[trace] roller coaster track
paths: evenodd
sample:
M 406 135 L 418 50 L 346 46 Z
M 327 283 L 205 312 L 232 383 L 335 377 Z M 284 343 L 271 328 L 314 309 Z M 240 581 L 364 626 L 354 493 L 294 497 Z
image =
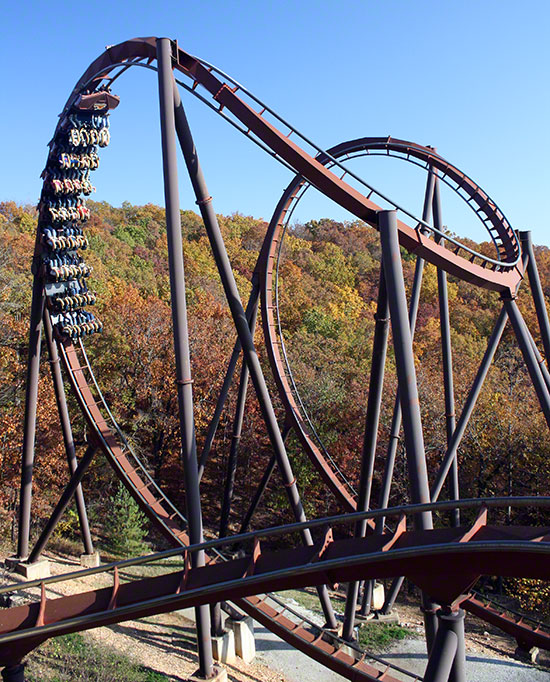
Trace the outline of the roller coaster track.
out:
M 285 190 L 274 212 L 266 234 L 264 255 L 259 266 L 262 297 L 262 315 L 264 334 L 271 367 L 287 414 L 309 458 L 340 503 L 347 509 L 356 510 L 355 489 L 325 447 L 309 417 L 293 376 L 284 342 L 279 306 L 278 287 L 278 276 L 281 250 L 285 233 L 291 217 L 298 203 L 310 186 L 309 182 L 298 174 Z M 335 168 L 335 160 L 343 158 L 347 160 L 363 156 L 376 156 L 393 157 L 416 165 L 429 172 L 437 168 L 442 180 L 460 196 L 471 207 L 475 214 L 481 218 L 481 207 L 472 206 L 471 199 L 483 192 L 469 177 L 467 182 L 473 194 L 466 196 L 462 193 L 465 175 L 438 155 L 430 148 L 399 139 L 370 137 L 356 139 L 340 144 L 317 156 L 316 161 L 330 168 Z M 497 248 L 503 248 L 498 239 L 498 232 L 487 218 L 483 221 Z
M 448 234 L 440 233 L 433 227 L 401 207 L 354 173 L 334 157 L 314 144 L 241 85 L 215 67 L 190 55 L 179 47 L 174 48 L 172 67 L 186 77 L 188 83 L 180 83 L 204 102 L 214 106 L 215 110 L 288 167 L 298 173 L 327 196 L 373 227 L 377 228 L 377 214 L 381 208 L 369 197 L 374 196 L 391 203 L 400 214 L 413 221 L 413 227 L 399 219 L 398 225 L 400 243 L 405 248 L 446 271 L 471 283 L 500 292 L 515 292 L 523 273 L 518 239 L 504 215 L 494 202 L 476 183 L 432 152 L 427 160 L 444 180 L 449 179 L 478 215 L 487 228 L 497 250 L 496 260 L 477 252 Z M 63 110 L 67 112 L 85 90 L 93 90 L 110 85 L 122 72 L 133 66 L 149 67 L 156 58 L 156 38 L 137 38 L 109 48 L 90 65 L 75 87 Z M 344 171 L 341 178 L 323 165 L 323 155 L 328 156 L 338 171 Z M 343 180 L 345 175 L 359 183 L 364 194 Z M 298 138 L 303 146 L 311 148 L 313 156 L 303 149 L 290 137 Z M 436 235 L 445 238 L 448 247 L 433 241 Z M 315 158 L 315 154 L 321 154 L 321 159 Z
M 141 508 L 171 543 L 185 547 L 189 543 L 185 528 L 185 519 L 148 473 L 145 465 L 127 441 L 112 414 L 98 385 L 83 344 L 79 342 L 78 352 L 73 344 L 66 341 L 59 344 L 60 354 L 76 398 L 89 426 L 116 473 Z M 462 606 L 473 614 L 503 630 L 523 643 L 550 650 L 550 636 L 541 629 L 541 623 L 535 623 L 533 628 L 526 618 L 512 619 L 502 611 L 486 606 L 478 599 L 471 597 L 463 601 Z M 257 598 L 239 601 L 240 608 L 297 648 L 304 648 L 302 632 L 294 632 L 295 626 L 271 605 Z M 321 638 L 317 638 L 316 646 L 323 642 L 319 651 L 310 644 L 306 646 L 306 653 L 331 668 L 331 664 L 326 653 L 332 645 Z M 339 649 L 333 646 L 334 651 L 328 655 L 334 655 Z M 507 530 L 499 531 L 507 537 Z M 219 559 L 223 556 L 217 553 L 215 558 Z
M 436 598 L 450 604 L 468 590 L 481 574 L 521 575 L 542 579 L 550 578 L 547 557 L 550 552 L 550 528 L 488 526 L 486 501 L 462 501 L 460 505 L 480 508 L 473 526 L 422 531 L 407 531 L 406 518 L 424 508 L 447 508 L 453 504 L 416 505 L 403 509 L 384 510 L 385 514 L 400 514 L 395 532 L 361 538 L 334 540 L 330 528 L 318 544 L 270 552 L 261 550 L 260 540 L 321 523 L 314 521 L 246 534 L 241 539 L 254 539 L 254 550 L 249 556 L 220 562 L 211 561 L 204 567 L 190 568 L 190 553 L 202 548 L 215 549 L 235 539 L 231 537 L 188 547 L 184 530 L 179 532 L 161 509 L 167 502 L 165 498 L 148 503 L 137 488 L 140 477 L 117 450 L 118 446 L 104 419 L 96 421 L 97 403 L 91 404 L 84 383 L 80 379 L 76 397 L 88 403 L 84 413 L 104 452 L 123 480 L 140 504 L 166 533 L 168 528 L 173 541 L 177 538 L 178 549 L 112 565 L 43 580 L 31 581 L 17 588 L 41 585 L 41 601 L 4 610 L 0 630 L 0 662 L 7 666 L 52 636 L 228 598 L 296 647 L 349 679 L 394 681 L 388 670 L 401 670 L 387 664 L 382 672 L 365 661 L 371 657 L 363 652 L 358 659 L 342 650 L 342 641 L 334 637 L 327 643 L 322 630 L 316 635 L 284 615 L 285 607 L 278 609 L 269 604 L 268 595 L 262 598 L 255 596 L 266 591 L 302 587 L 324 581 L 335 582 L 393 576 L 404 572 Z M 114 586 L 54 599 L 46 599 L 46 586 L 50 584 L 115 568 Z M 118 568 L 183 553 L 183 569 L 173 573 L 123 584 L 118 579 Z M 357 515 L 347 515 L 321 520 L 332 525 L 354 522 Z M 523 499 L 532 504 L 550 504 L 550 498 Z M 453 568 L 444 576 L 440 569 L 443 559 Z M 75 359 L 74 349 L 65 346 L 64 358 Z M 70 365 L 74 374 L 82 376 L 84 368 Z M 11 591 L 15 586 L 6 586 L 0 592 Z
M 502 605 L 498 600 L 475 594 L 461 604 L 467 611 L 515 638 L 519 646 L 527 650 L 533 647 L 550 650 L 550 633 L 542 627 L 545 625 L 536 619 L 528 617 Z
M 92 433 L 90 438 L 98 444 L 119 477 L 142 509 L 185 558 L 183 571 L 120 585 L 115 578 L 115 586 L 51 600 L 45 597 L 45 585 L 82 574 L 112 570 L 110 566 L 34 582 L 43 585 L 41 601 L 3 611 L 0 633 L 0 661 L 6 665 L 24 655 L 48 638 L 61 634 L 227 598 L 293 646 L 348 679 L 394 681 L 391 670 L 406 672 L 360 650 L 354 655 L 343 649 L 344 641 L 320 628 L 312 633 L 312 624 L 285 616 L 288 607 L 275 598 L 256 596 L 267 591 L 308 586 L 321 580 L 333 583 L 371 577 L 390 577 L 405 571 L 418 585 L 429 586 L 430 592 L 445 601 L 452 601 L 468 590 L 481 573 L 516 574 L 520 552 L 522 575 L 541 578 L 550 578 L 549 571 L 541 555 L 550 554 L 550 528 L 495 527 L 485 525 L 484 506 L 472 528 L 450 528 L 431 531 L 406 531 L 403 512 L 395 532 L 361 539 L 333 540 L 328 532 L 319 544 L 275 553 L 256 551 L 248 558 L 219 562 L 223 556 L 216 548 L 225 541 L 205 543 L 215 552 L 205 569 L 189 569 L 188 538 L 184 528 L 185 520 L 155 483 L 120 431 L 97 384 L 83 346 L 79 352 L 70 342 L 63 341 L 58 347 L 75 395 Z M 547 640 L 534 629 L 516 622 L 513 634 L 531 642 L 524 633 L 533 632 L 540 647 Z M 448 560 L 452 554 L 453 574 L 441 579 L 439 566 L 443 556 Z M 348 515 L 335 519 L 352 521 Z
M 116 473 L 140 507 L 169 542 L 184 548 L 189 544 L 183 516 L 161 490 L 149 474 L 143 462 L 136 454 L 121 432 L 98 386 L 82 342 L 79 347 L 80 356 L 73 344 L 65 340 L 59 344 L 60 354 L 81 410 L 96 441 Z M 258 597 L 251 597 L 234 601 L 243 610 L 293 646 L 349 679 L 366 680 L 382 679 L 378 671 L 361 660 L 362 652 L 357 660 L 341 651 L 343 641 L 335 642 L 334 637 L 327 641 L 325 631 L 321 628 L 319 636 L 314 636 L 306 629 L 299 627 L 284 615 L 285 606 L 279 601 L 279 609 Z M 173 604 L 165 610 L 172 610 L 179 607 Z M 92 620 L 93 628 L 102 623 Z M 386 680 L 390 681 L 394 678 L 385 676 Z M 216 559 L 222 558 L 218 552 Z M 138 594 L 143 594 L 140 587 Z
M 412 675 L 356 649 L 357 655 L 351 655 L 341 639 L 304 621 L 298 623 L 284 614 L 291 610 L 271 595 L 257 596 L 270 590 L 406 574 L 432 597 L 447 605 L 460 598 L 482 573 L 515 575 L 521 557 L 521 575 L 545 579 L 550 577 L 542 556 L 550 553 L 550 529 L 487 526 L 483 509 L 474 526 L 421 531 L 406 531 L 407 510 L 402 513 L 395 531 L 361 538 L 334 540 L 328 532 L 320 543 L 273 553 L 262 551 L 257 541 L 249 558 L 225 560 L 217 548 L 230 540 L 206 543 L 211 551 L 206 567 L 189 567 L 190 548 L 185 518 L 165 496 L 121 432 L 99 388 L 82 344 L 79 351 L 56 331 L 56 342 L 74 393 L 90 430 L 89 442 L 103 450 L 114 471 L 153 523 L 184 557 L 184 571 L 121 585 L 115 565 L 115 587 L 47 600 L 44 586 L 55 580 L 43 580 L 41 602 L 6 610 L 0 626 L 0 661 L 9 666 L 50 636 L 156 613 L 228 599 L 298 649 L 350 680 L 396 680 L 391 671 Z M 399 241 L 405 249 L 462 280 L 505 294 L 514 293 L 524 273 L 518 239 L 501 210 L 477 184 L 430 149 L 399 140 L 372 138 L 356 141 L 356 149 L 323 151 L 221 70 L 186 53 L 173 43 L 172 67 L 186 79 L 179 83 L 298 176 L 282 199 L 271 227 L 271 249 L 264 273 L 265 291 L 271 291 L 275 253 L 285 216 L 306 182 L 376 229 L 380 207 L 370 197 L 390 203 L 403 220 L 398 220 Z M 485 225 L 496 250 L 496 259 L 472 250 L 468 245 L 424 222 L 382 194 L 343 164 L 338 157 L 360 153 L 394 155 L 434 172 L 464 199 Z M 355 508 L 354 495 L 336 464 L 314 442 L 314 431 L 300 410 L 299 397 L 283 358 L 282 336 L 278 341 L 273 310 L 266 293 L 264 297 L 271 359 L 279 386 L 296 429 L 321 475 L 350 511 Z M 138 38 L 110 48 L 91 64 L 76 86 L 60 116 L 61 127 L 73 105 L 83 94 L 105 89 L 132 65 L 150 69 L 157 55 L 156 38 Z M 529 639 L 537 630 L 517 622 L 514 627 Z M 452 558 L 452 569 L 441 577 L 440 562 Z M 357 187 L 343 180 L 347 176 Z

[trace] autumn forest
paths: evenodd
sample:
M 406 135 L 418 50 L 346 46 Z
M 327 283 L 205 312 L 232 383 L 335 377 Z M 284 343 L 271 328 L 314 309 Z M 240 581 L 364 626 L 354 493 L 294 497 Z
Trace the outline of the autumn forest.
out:
M 154 205 L 112 207 L 106 203 L 88 202 L 92 212 L 86 231 L 90 246 L 85 259 L 94 268 L 89 287 L 99 295 L 95 312 L 105 328 L 86 342 L 88 354 L 105 395 L 122 428 L 163 488 L 183 507 L 185 502 L 179 453 L 177 401 L 174 378 L 167 250 L 164 209 Z M 359 222 L 336 222 L 328 219 L 293 225 L 285 239 L 279 271 L 279 299 L 284 339 L 296 382 L 311 421 L 334 460 L 354 484 L 358 483 L 381 252 L 377 233 Z M 507 328 L 459 452 L 459 475 L 462 496 L 548 494 L 550 444 L 547 429 L 515 339 Z M 31 291 L 31 263 L 37 219 L 34 209 L 8 202 L 0 204 L 0 475 L 0 531 L 4 538 L 15 538 L 25 390 L 26 352 Z M 191 211 L 181 211 L 194 388 L 197 441 L 201 448 L 236 337 L 200 216 Z M 446 446 L 436 270 L 428 264 L 425 270 L 415 338 L 415 355 L 429 472 L 435 472 Z M 449 278 L 449 288 L 456 401 L 458 414 L 471 385 L 500 308 L 498 295 Z M 45 350 L 39 395 L 32 533 L 39 531 L 68 476 L 66 462 Z M 272 452 L 252 388 L 247 401 L 230 527 L 236 531 Z M 242 298 L 246 302 L 266 223 L 248 216 L 235 214 L 218 217 Z M 202 482 L 203 510 L 208 528 L 217 529 L 236 395 L 232 389 Z M 317 475 L 291 435 L 287 443 L 308 515 L 316 516 L 339 511 L 334 499 L 318 482 Z M 108 504 L 117 484 L 107 463 L 98 455 L 85 479 L 84 488 L 92 524 L 97 529 L 107 522 Z M 372 499 L 377 500 L 397 384 L 393 355 L 390 344 Z M 292 519 L 276 471 L 258 513 L 264 526 Z M 407 477 L 401 443 L 390 503 L 407 500 Z M 550 249 L 536 246 L 537 261 L 546 296 L 550 296 Z M 526 283 L 520 289 L 519 306 L 535 338 L 539 335 Z M 69 397 L 75 440 L 82 447 L 86 441 L 86 425 Z M 274 397 L 276 393 L 258 324 L 256 343 Z M 409 288 L 415 267 L 415 259 L 403 251 L 403 264 Z M 281 420 L 284 416 L 279 401 L 275 401 Z M 544 519 L 537 517 L 527 521 L 540 524 Z

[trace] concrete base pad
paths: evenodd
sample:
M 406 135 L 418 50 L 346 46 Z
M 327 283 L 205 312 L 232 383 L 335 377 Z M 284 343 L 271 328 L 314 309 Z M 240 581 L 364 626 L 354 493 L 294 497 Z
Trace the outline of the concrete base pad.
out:
M 519 660 L 522 661 L 535 664 L 538 660 L 540 653 L 539 647 L 533 647 L 528 649 L 518 646 L 514 653 L 514 657 Z
M 363 615 L 358 612 L 360 611 L 356 611 L 355 616 L 355 622 L 361 624 L 368 622 L 374 619 L 375 615 L 372 611 L 366 615 Z
M 15 557 L 5 558 L 5 567 L 14 571 L 28 580 L 33 580 L 50 577 L 50 566 L 48 560 L 43 560 L 32 563 L 27 563 L 27 562 Z
M 80 555 L 80 563 L 83 568 L 94 568 L 100 566 L 100 557 L 99 552 L 95 552 L 91 554 L 84 554 Z
M 384 614 L 378 611 L 374 612 L 374 616 L 370 621 L 369 619 L 369 624 L 399 624 L 400 620 L 398 613 L 395 610 L 387 614 Z
M 215 665 L 214 668 L 214 674 L 212 677 L 208 678 L 208 682 L 228 682 L 227 670 L 221 666 Z M 205 682 L 205 678 L 196 671 L 193 675 L 188 678 L 188 682 Z
M 359 652 L 350 646 L 346 644 L 345 644 L 341 646 L 339 650 L 345 654 L 357 660 L 360 656 Z
M 235 635 L 233 630 L 228 630 L 222 635 L 212 637 L 212 645 L 213 659 L 219 662 L 233 665 L 236 660 Z
M 382 608 L 384 604 L 385 598 L 385 594 L 384 585 L 381 583 L 375 583 L 373 590 L 372 599 L 372 609 L 376 611 Z
M 225 623 L 225 627 L 233 631 L 235 640 L 235 650 L 237 655 L 243 659 L 246 663 L 250 663 L 255 658 L 256 652 L 254 633 L 253 619 L 249 616 L 241 620 L 226 619 Z

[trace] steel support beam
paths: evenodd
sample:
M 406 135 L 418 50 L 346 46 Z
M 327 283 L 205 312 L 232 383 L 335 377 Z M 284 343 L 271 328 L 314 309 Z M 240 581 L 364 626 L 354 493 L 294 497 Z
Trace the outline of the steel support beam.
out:
M 379 495 L 378 505 L 381 509 L 388 506 L 398 445 L 402 419 L 399 388 L 398 389 L 395 401 L 382 483 Z M 409 307 L 409 323 L 412 339 L 414 339 L 425 261 L 417 256 Z M 433 207 L 433 201 L 435 185 L 435 176 L 431 171 L 428 175 L 425 193 L 422 217 L 424 221 L 429 221 Z M 396 598 L 403 583 L 403 578 L 399 577 L 394 579 L 390 589 L 387 593 L 381 611 L 386 614 L 390 613 Z M 370 610 L 370 603 L 366 589 L 362 601 L 360 612 L 361 616 L 366 616 Z M 375 529 L 377 533 L 383 533 L 386 518 L 382 517 L 377 520 Z
M 193 398 L 186 304 L 186 298 L 178 185 L 177 154 L 173 91 L 174 85 L 172 66 L 172 42 L 166 38 L 157 39 L 157 50 L 159 94 L 164 182 L 172 312 L 178 400 L 187 511 L 190 543 L 200 543 L 203 539 L 202 520 L 194 422 Z M 208 605 L 196 607 L 196 619 L 199 661 L 199 674 L 207 680 L 214 674 L 210 629 L 210 615 Z M 193 566 L 202 566 L 205 562 L 204 551 L 192 554 Z
M 2 679 L 6 682 L 25 682 L 25 663 L 5 667 L 2 671 Z
M 240 340 L 238 337 L 233 349 L 219 396 L 217 402 L 214 414 L 210 423 L 202 450 L 200 454 L 198 472 L 200 482 L 203 475 L 206 464 L 225 404 L 233 378 L 239 356 L 241 352 L 241 345 Z M 246 317 L 250 324 L 252 317 L 256 315 L 259 299 L 260 290 L 256 275 L 254 275 L 252 282 L 252 289 L 246 311 Z
M 385 600 L 383 605 L 381 609 L 381 613 L 385 615 L 390 614 L 393 608 L 396 599 L 399 593 L 404 582 L 404 577 L 400 576 L 393 579 L 391 583 L 390 587 L 385 596 Z
M 442 609 L 438 614 L 439 625 L 437 633 L 424 676 L 424 682 L 465 682 L 464 618 L 464 611 L 460 609 L 453 612 L 448 609 Z
M 439 267 L 437 270 L 438 296 L 440 319 L 444 389 L 446 432 L 446 444 L 448 449 L 454 432 L 456 423 L 453 376 L 451 339 L 447 279 L 447 273 Z M 436 176 L 435 180 L 433 200 L 433 217 L 434 227 L 440 231 L 444 230 L 438 178 Z M 450 499 L 459 499 L 458 461 L 456 457 L 452 461 L 448 483 Z M 456 508 L 451 514 L 451 523 L 455 528 L 460 525 L 460 512 Z M 445 241 L 439 237 L 434 240 L 441 245 Z
M 176 130 L 180 144 L 210 243 L 214 257 L 239 338 L 272 446 L 274 450 L 290 505 L 297 521 L 306 521 L 305 515 L 294 476 L 281 434 L 255 347 L 253 338 L 240 296 L 210 196 L 208 192 L 180 96 L 174 81 L 173 86 Z M 337 624 L 329 598 L 326 585 L 318 588 L 321 603 L 325 617 L 329 626 L 334 629 Z M 308 530 L 302 532 L 303 541 L 309 545 L 313 544 L 311 534 Z
M 398 236 L 396 211 L 380 211 L 378 216 L 384 269 L 388 293 L 393 340 L 398 379 L 411 498 L 412 503 L 429 503 L 430 497 L 421 418 L 412 342 Z M 424 617 L 428 650 L 430 650 L 437 627 L 431 601 L 423 594 Z M 432 516 L 429 512 L 415 515 L 414 523 L 416 530 L 432 529 Z
M 259 482 L 253 497 L 239 529 L 239 535 L 242 533 L 246 533 L 253 517 L 266 489 L 276 464 L 277 464 L 277 458 L 272 454 L 271 457 L 263 474 L 261 481 Z M 286 435 L 290 429 L 290 427 L 285 426 L 282 434 L 283 438 L 286 442 Z
M 29 563 L 33 563 L 37 561 L 52 533 L 69 503 L 77 488 L 80 484 L 84 475 L 90 464 L 97 449 L 97 445 L 93 444 L 89 444 L 85 453 L 82 459 L 75 470 L 51 515 L 45 527 L 39 537 L 28 559 Z
M 379 508 L 384 508 L 388 506 L 395 462 L 401 426 L 401 410 L 400 397 L 398 388 L 394 406 L 393 414 L 384 472 L 378 503 Z M 409 307 L 409 321 L 411 336 L 414 339 L 425 261 L 417 256 Z M 435 175 L 429 172 L 425 190 L 422 219 L 427 222 L 430 218 L 432 210 L 435 185 Z M 377 520 L 376 533 L 382 533 L 384 526 L 384 518 Z
M 29 546 L 31 507 L 37 406 L 41 343 L 42 321 L 45 299 L 43 284 L 38 272 L 38 257 L 39 251 L 37 238 L 33 266 L 34 274 L 29 333 L 24 424 L 21 473 L 17 557 L 22 560 L 27 558 Z
M 533 247 L 530 231 L 520 231 L 519 236 L 523 251 L 528 255 L 527 265 L 526 269 L 533 298 L 542 340 L 546 362 L 550 364 L 550 324 L 544 295 L 541 284 Z
M 524 320 L 514 299 L 504 299 L 504 305 L 509 317 L 521 351 L 538 398 L 539 402 L 547 423 L 550 429 L 550 393 L 547 386 L 530 339 L 530 334 Z
M 70 474 L 74 474 L 78 465 L 70 420 L 69 416 L 57 347 L 53 337 L 53 330 L 48 311 L 44 310 L 43 320 L 45 337 L 48 350 L 52 377 L 64 443 Z M 81 531 L 84 549 L 86 554 L 91 555 L 94 551 L 82 488 L 80 483 L 75 490 L 75 500 Z
M 398 445 L 401 426 L 401 409 L 399 388 L 398 388 L 394 407 L 384 471 L 382 483 L 379 495 L 378 507 L 382 509 L 388 506 Z M 409 308 L 409 323 L 411 331 L 411 337 L 414 338 L 425 260 L 417 258 Z M 381 612 L 385 614 L 390 613 L 403 583 L 403 577 L 396 577 L 393 581 L 390 588 L 386 594 L 385 599 Z M 364 594 L 360 612 L 363 617 L 369 613 L 368 595 Z M 379 534 L 384 532 L 385 517 L 381 517 L 376 520 L 375 532 Z
M 357 511 L 367 511 L 369 507 L 376 448 L 383 387 L 389 325 L 389 306 L 383 266 L 380 266 L 379 287 L 374 333 L 368 398 L 366 416 L 359 490 L 357 501 Z M 342 637 L 347 641 L 352 641 L 354 637 L 355 614 L 359 590 L 359 581 L 348 583 Z M 364 520 L 356 524 L 354 533 L 356 537 L 364 537 L 368 523 Z M 372 585 L 369 580 L 370 592 L 372 592 Z
M 440 466 L 431 489 L 431 501 L 436 502 L 451 468 L 453 459 L 457 457 L 457 451 L 465 432 L 479 395 L 499 344 L 508 319 L 508 315 L 504 306 L 500 313 L 488 343 L 482 360 L 473 383 L 466 400 L 446 453 Z
M 241 372 L 237 401 L 233 426 L 232 436 L 227 471 L 227 475 L 222 506 L 220 524 L 220 537 L 224 537 L 227 533 L 233 496 L 235 476 L 237 467 L 239 445 L 241 438 L 247 394 L 249 378 L 249 374 L 248 365 L 243 361 Z M 254 335 L 256 326 L 258 306 L 256 305 L 253 310 L 250 322 L 250 330 L 252 335 Z

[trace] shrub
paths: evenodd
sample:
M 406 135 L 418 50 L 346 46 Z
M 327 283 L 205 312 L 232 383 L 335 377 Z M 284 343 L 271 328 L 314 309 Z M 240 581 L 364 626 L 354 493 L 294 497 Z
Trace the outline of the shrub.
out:
M 111 521 L 106 529 L 109 548 L 114 554 L 126 557 L 143 555 L 149 551 L 149 546 L 145 541 L 147 520 L 145 515 L 122 483 L 119 483 L 115 496 L 111 498 Z

